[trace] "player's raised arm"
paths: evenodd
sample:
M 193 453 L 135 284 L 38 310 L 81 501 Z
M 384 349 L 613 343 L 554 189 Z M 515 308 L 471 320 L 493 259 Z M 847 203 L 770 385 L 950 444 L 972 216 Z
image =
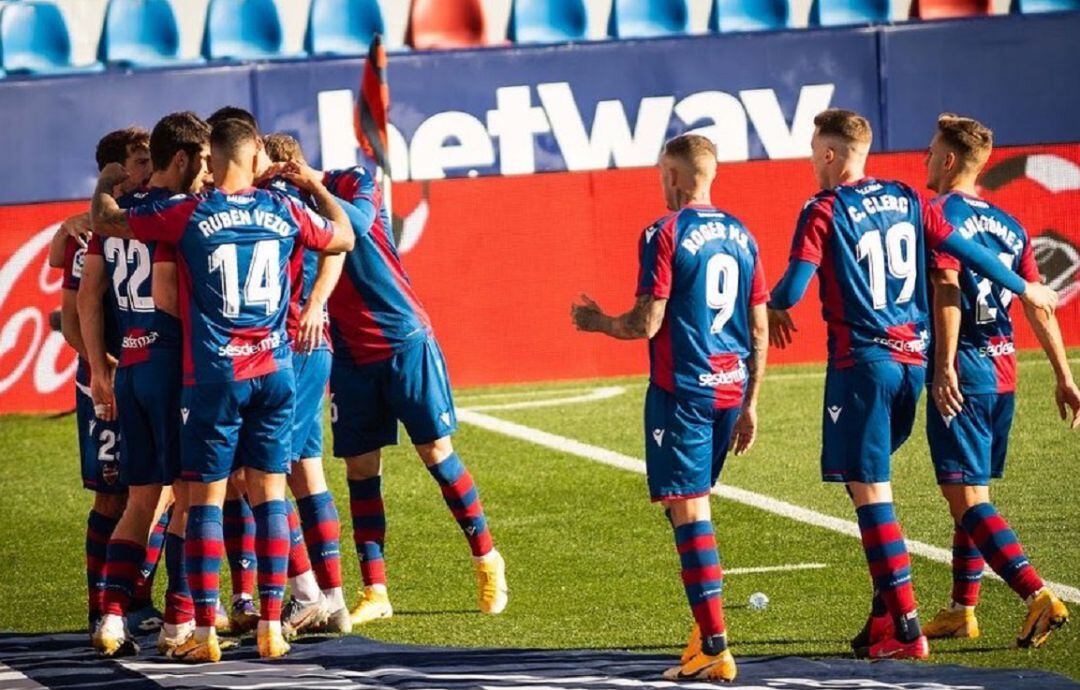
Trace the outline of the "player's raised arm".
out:
M 130 240 L 134 235 L 128 225 L 126 215 L 113 196 L 113 190 L 129 176 L 121 164 L 113 162 L 105 166 L 101 171 L 98 182 L 91 200 L 91 218 L 95 232 L 107 237 L 119 237 Z
M 798 220 L 786 271 L 772 291 L 768 305 L 769 329 L 769 339 L 771 344 L 779 349 L 784 349 L 793 342 L 792 333 L 798 330 L 787 312 L 803 298 L 822 260 L 825 245 L 832 230 L 833 198 L 826 196 L 813 198 L 804 208 Z
M 333 195 L 323 184 L 320 176 L 308 166 L 289 162 L 281 169 L 280 176 L 300 189 L 308 193 L 322 216 L 331 222 L 333 230 L 333 239 L 320 250 L 332 254 L 351 251 L 355 244 L 355 235 L 349 217 Z
M 102 254 L 100 250 L 100 240 L 94 240 L 99 251 L 88 250 L 84 264 L 83 273 L 78 292 L 77 302 L 80 330 L 85 349 L 87 361 L 91 369 L 91 392 L 97 416 L 106 421 L 114 420 L 116 416 L 112 379 L 112 369 L 107 352 L 104 333 L 104 312 L 103 299 L 109 283 Z

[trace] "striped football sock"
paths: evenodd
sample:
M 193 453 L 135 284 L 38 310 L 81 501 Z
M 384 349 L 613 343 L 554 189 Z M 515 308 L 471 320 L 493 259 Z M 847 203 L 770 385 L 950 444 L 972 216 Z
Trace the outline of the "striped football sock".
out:
M 910 560 L 892 502 L 863 505 L 856 510 L 863 546 L 875 588 L 879 592 L 895 622 L 897 638 L 904 642 L 912 641 L 921 635 L 917 618 L 915 597 L 911 579 Z
M 189 508 L 188 520 L 184 544 L 185 569 L 194 606 L 196 625 L 202 628 L 212 627 L 215 621 L 219 594 L 219 574 L 224 548 L 222 517 L 222 509 L 212 505 L 194 505 Z
M 171 514 L 171 508 L 163 513 L 150 532 L 146 549 L 145 559 L 140 568 L 132 598 L 132 611 L 152 604 L 152 594 L 155 574 L 164 548 L 165 537 Z
M 357 552 L 364 586 L 386 585 L 384 554 L 384 547 L 386 531 L 386 519 L 382 494 L 382 476 L 348 481 L 354 544 Z
M 290 548 L 289 514 L 290 504 L 285 500 L 279 499 L 267 501 L 253 508 L 256 522 L 256 551 L 258 563 L 258 585 L 260 601 L 260 619 L 264 621 L 280 621 L 288 569 Z
M 167 574 L 167 585 L 165 601 L 164 622 L 170 624 L 175 625 L 193 620 L 194 616 L 194 607 L 186 573 L 184 551 L 184 538 L 176 534 L 168 533 L 165 538 L 165 544 L 164 548 Z
M 86 571 L 88 614 L 91 624 L 103 614 L 104 570 L 107 554 L 107 547 L 113 531 L 119 519 L 109 517 L 96 511 L 92 510 L 88 514 L 85 539 Z
M 297 505 L 303 527 L 303 533 L 311 563 L 320 588 L 325 591 L 342 586 L 340 555 L 340 526 L 338 513 L 330 493 L 326 491 L 298 500 Z
M 676 526 L 674 530 L 675 541 L 681 564 L 681 574 L 687 598 L 694 618 L 700 629 L 703 642 L 725 634 L 725 623 L 722 604 L 723 572 L 720 562 L 712 522 L 703 520 Z M 725 647 L 710 649 L 710 653 L 717 653 Z
M 955 604 L 970 607 L 976 606 L 979 598 L 982 577 L 985 566 L 985 562 L 978 548 L 962 525 L 956 524 L 954 531 L 952 555 L 952 567 L 953 583 L 951 599 Z
M 128 611 L 140 568 L 145 559 L 146 547 L 142 544 L 128 540 L 112 539 L 108 542 L 106 562 L 104 569 L 105 587 L 103 598 L 103 613 L 111 615 L 124 616 Z
M 481 501 L 476 487 L 470 474 L 455 452 L 433 466 L 427 468 L 439 484 L 445 501 L 468 541 L 474 557 L 480 557 L 489 553 L 493 548 L 491 536 L 487 526 Z
M 961 524 L 992 569 L 1023 599 L 1027 599 L 1044 587 L 1044 583 L 1037 572 L 1030 564 L 1021 544 L 1010 526 L 990 502 L 974 505 L 962 517 Z
M 253 513 L 246 499 L 242 498 L 226 500 L 223 507 L 223 522 L 225 549 L 227 554 L 232 583 L 232 591 L 234 599 L 241 596 L 251 599 L 255 589 L 256 564 L 255 541 L 255 521 Z

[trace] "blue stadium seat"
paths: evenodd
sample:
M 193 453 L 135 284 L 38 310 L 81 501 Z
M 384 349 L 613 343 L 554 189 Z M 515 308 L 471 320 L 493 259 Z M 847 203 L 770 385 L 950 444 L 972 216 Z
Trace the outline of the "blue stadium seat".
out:
M 98 59 L 107 64 L 117 64 L 133 67 L 151 67 L 182 62 L 179 56 L 180 45 L 178 25 L 169 0 L 109 0 L 98 50 Z
M 283 31 L 275 0 L 210 0 L 203 39 L 202 54 L 206 59 L 223 59 L 252 60 L 282 57 Z
M 791 28 L 790 19 L 791 9 L 789 0 L 713 0 L 709 20 L 709 30 L 714 33 L 777 30 Z
M 639 38 L 688 34 L 689 26 L 689 10 L 686 0 L 614 0 L 609 18 L 608 35 L 613 38 Z
M 892 0 L 813 0 L 811 7 L 809 19 L 809 26 L 834 26 L 889 22 L 892 16 Z
M 72 66 L 70 37 L 64 19 L 58 6 L 48 0 L 22 0 L 18 2 L 9 2 L 0 7 L 0 69 L 10 74 L 51 74 L 101 69 L 100 64 L 83 68 Z
M 1010 12 L 1014 14 L 1028 14 L 1052 12 L 1072 11 L 1076 11 L 1080 10 L 1080 0 L 1012 0 L 1010 7 Z
M 312 0 L 304 49 L 311 55 L 365 55 L 374 34 L 385 34 L 384 20 L 377 0 Z
M 584 0 L 513 0 L 507 35 L 508 40 L 515 43 L 554 43 L 586 39 L 588 21 L 587 12 Z

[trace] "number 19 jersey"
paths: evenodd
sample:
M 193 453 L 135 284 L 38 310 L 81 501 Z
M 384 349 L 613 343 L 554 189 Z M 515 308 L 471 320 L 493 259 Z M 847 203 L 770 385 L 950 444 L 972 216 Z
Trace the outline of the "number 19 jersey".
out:
M 251 189 L 229 194 L 216 190 L 204 194 L 175 196 L 165 201 L 143 205 L 127 211 L 129 225 L 136 239 L 144 242 L 159 241 L 176 245 L 179 280 L 179 303 L 184 336 L 184 384 L 240 381 L 291 368 L 291 353 L 286 327 L 291 277 L 302 258 L 296 243 L 319 252 L 333 240 L 333 224 L 287 196 L 267 190 Z
M 750 308 L 768 301 L 768 293 L 756 241 L 738 219 L 711 206 L 692 205 L 664 217 L 643 231 L 639 244 L 640 264 L 637 293 L 668 301 L 662 326 L 650 342 L 651 382 L 679 398 L 699 401 L 721 410 L 741 406 L 747 377 L 745 360 L 751 349 L 749 318 Z
M 823 316 L 828 328 L 829 365 L 841 369 L 874 361 L 887 360 L 924 366 L 930 338 L 925 270 L 927 244 L 933 249 L 953 231 L 936 208 L 924 202 L 918 193 L 903 183 L 868 178 L 819 192 L 807 203 L 799 218 L 790 258 L 817 264 Z

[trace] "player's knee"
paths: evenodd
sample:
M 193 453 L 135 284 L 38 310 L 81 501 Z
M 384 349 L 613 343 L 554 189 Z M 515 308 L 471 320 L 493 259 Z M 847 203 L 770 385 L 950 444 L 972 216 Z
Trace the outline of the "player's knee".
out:
M 300 499 L 315 494 L 323 493 L 328 490 L 325 479 L 321 457 L 305 458 L 293 464 L 287 479 L 289 487 L 295 498 Z
M 711 520 L 710 499 L 706 496 L 686 499 L 680 498 L 667 499 L 663 501 L 669 519 L 673 526 L 678 526 L 694 522 L 707 521 Z
M 347 479 L 351 481 L 359 481 L 371 478 L 379 475 L 381 471 L 381 451 L 377 450 L 371 452 L 345 458 Z
M 95 493 L 93 508 L 95 512 L 113 519 L 119 519 L 123 512 L 126 502 L 126 494 L 121 494 L 117 495 L 113 494 Z
M 437 464 L 448 457 L 454 452 L 451 439 L 448 435 L 429 443 L 415 445 L 416 451 L 423 462 L 429 466 Z

